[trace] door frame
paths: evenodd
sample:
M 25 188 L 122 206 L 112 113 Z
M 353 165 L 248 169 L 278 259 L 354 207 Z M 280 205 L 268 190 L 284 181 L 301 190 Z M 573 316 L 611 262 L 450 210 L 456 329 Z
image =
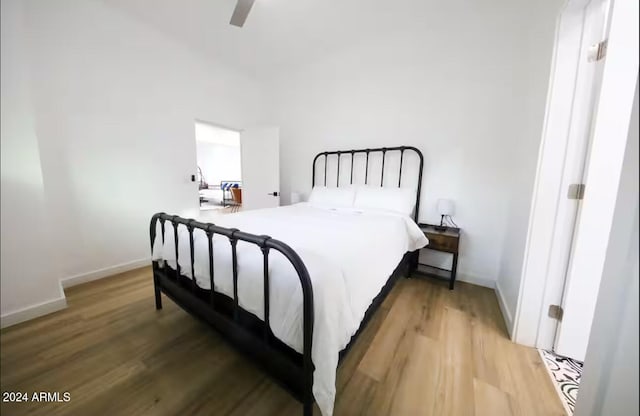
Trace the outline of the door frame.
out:
M 571 183 L 581 183 L 586 165 L 587 148 L 584 143 L 584 132 L 576 131 L 576 125 L 584 124 L 584 110 L 597 98 L 584 92 L 593 90 L 594 79 L 585 76 L 585 66 L 594 64 L 587 62 L 587 53 L 590 40 L 586 35 L 591 28 L 587 19 L 589 8 L 610 4 L 609 0 L 569 0 L 558 17 L 544 124 L 532 201 L 517 307 L 513 325 L 512 338 L 515 342 L 549 350 L 553 348 L 558 323 L 547 316 L 548 305 L 561 303 L 563 291 L 578 214 L 579 202 L 567 200 L 567 186 Z

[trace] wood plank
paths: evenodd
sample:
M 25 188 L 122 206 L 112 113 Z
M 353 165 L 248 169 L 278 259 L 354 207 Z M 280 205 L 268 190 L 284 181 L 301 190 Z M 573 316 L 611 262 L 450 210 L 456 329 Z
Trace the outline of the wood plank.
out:
M 414 344 L 406 370 L 400 380 L 399 385 L 392 402 L 390 414 L 405 415 L 427 416 L 434 415 L 435 404 L 438 399 L 437 394 L 440 381 L 440 349 L 437 342 L 426 337 L 418 335 L 415 339 Z
M 448 295 L 449 289 L 445 286 L 433 285 L 431 289 L 423 292 L 423 301 L 420 306 L 422 318 L 421 320 L 420 333 L 434 340 L 439 340 L 440 336 L 442 332 L 443 316 L 445 305 L 445 300 Z
M 498 370 L 498 364 L 502 358 L 501 341 L 506 339 L 506 328 L 495 323 L 501 320 L 500 310 L 491 308 L 488 302 L 492 300 L 494 304 L 498 301 L 495 298 L 491 299 L 491 292 L 480 292 L 478 298 L 468 300 L 473 304 L 472 310 L 476 311 L 471 318 L 471 329 L 473 372 L 475 377 L 496 387 L 500 387 L 500 374 Z
M 373 379 L 367 375 L 357 370 L 356 371 L 343 391 L 338 396 L 334 409 L 334 413 L 338 415 L 352 415 L 356 416 L 360 415 L 365 416 L 382 414 L 379 408 L 372 403 L 378 388 L 378 383 Z
M 365 355 L 359 365 L 358 370 L 377 381 L 382 381 L 386 375 L 400 342 L 410 328 L 411 318 L 416 316 L 415 301 L 418 292 L 415 289 L 416 285 L 415 280 L 408 280 L 399 288 L 400 292 L 396 300 L 373 340 Z
M 474 415 L 474 406 L 472 358 L 472 346 L 470 338 L 471 328 L 469 314 L 447 306 L 444 313 L 443 335 L 441 333 L 440 354 L 440 372 L 441 376 L 437 395 L 441 400 L 436 401 L 434 414 L 441 415 Z
M 339 367 L 337 373 L 336 388 L 338 392 L 343 389 L 349 381 L 355 372 L 362 359 L 368 350 L 374 337 L 375 337 L 385 319 L 388 314 L 388 309 L 381 308 L 370 320 L 366 328 L 360 335 L 357 341 L 353 346 Z
M 504 416 L 512 416 L 513 412 L 509 395 L 496 387 L 474 378 L 475 415 L 476 416 L 493 416 L 497 415 Z

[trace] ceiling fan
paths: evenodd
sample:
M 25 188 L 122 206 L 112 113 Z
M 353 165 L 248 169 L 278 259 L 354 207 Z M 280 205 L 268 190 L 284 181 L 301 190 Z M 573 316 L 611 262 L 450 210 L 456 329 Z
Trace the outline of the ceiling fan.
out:
M 230 22 L 230 24 L 239 27 L 243 26 L 252 7 L 255 0 L 237 0 L 237 3 L 233 12 Z

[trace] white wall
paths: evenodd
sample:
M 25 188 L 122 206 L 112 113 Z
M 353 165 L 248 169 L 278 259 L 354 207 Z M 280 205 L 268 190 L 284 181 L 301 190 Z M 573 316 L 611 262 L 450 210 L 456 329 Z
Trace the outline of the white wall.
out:
M 44 183 L 36 183 L 38 197 L 45 196 L 47 221 L 54 225 L 55 241 L 50 253 L 59 261 L 59 271 L 41 274 L 42 263 L 31 274 L 33 281 L 27 296 L 12 283 L 23 279 L 14 266 L 5 266 L 5 244 L 2 255 L 2 314 L 7 315 L 19 308 L 31 305 L 55 287 L 59 279 L 73 277 L 77 281 L 106 274 L 123 267 L 145 264 L 149 256 L 148 221 L 153 213 L 160 210 L 188 215 L 198 212 L 197 184 L 189 181 L 196 165 L 194 119 L 201 119 L 237 128 L 264 122 L 263 95 L 260 86 L 250 78 L 217 62 L 214 57 L 207 59 L 143 23 L 97 0 L 24 0 L 24 33 L 18 33 L 18 16 L 11 14 L 5 17 L 3 0 L 3 59 L 6 35 L 8 44 L 18 37 L 25 43 L 13 47 L 29 68 L 32 109 L 32 127 L 25 123 L 15 129 L 30 141 L 24 157 L 34 164 L 31 176 L 38 182 L 36 135 Z M 12 60 L 2 59 L 2 88 L 4 108 L 5 85 L 15 85 L 25 72 L 12 68 Z M 15 200 L 14 212 L 36 209 L 35 199 L 26 194 Z M 20 238 L 19 227 L 5 230 L 5 207 L 3 198 L 3 240 Z M 5 143 L 5 113 L 3 108 L 3 156 Z M 5 190 L 5 171 L 3 162 L 3 197 Z
M 1 297 L 2 315 L 7 311 L 15 311 L 29 305 L 47 304 L 54 308 L 66 305 L 58 283 L 54 276 L 58 273 L 50 250 L 52 246 L 45 205 L 44 190 L 33 110 L 30 95 L 28 58 L 25 53 L 23 14 L 21 0 L 2 0 L 1 5 L 1 76 L 0 89 L 1 101 L 0 105 L 1 177 L 1 221 L 2 225 L 1 242 Z
M 618 416 L 638 414 L 639 363 L 639 276 L 638 272 L 639 258 L 638 248 L 639 234 L 639 205 L 638 172 L 640 168 L 638 160 L 639 145 L 638 122 L 638 90 L 636 85 L 635 98 L 614 218 L 607 250 L 606 258 L 585 360 L 584 374 L 581 380 L 575 412 L 575 416 L 590 416 L 605 415 Z
M 281 190 L 285 204 L 291 190 L 308 194 L 311 182 L 311 161 L 318 151 L 405 144 L 419 147 L 426 155 L 420 221 L 437 222 L 436 202 L 439 197 L 453 199 L 456 207 L 455 221 L 463 228 L 459 266 L 459 278 L 492 286 L 498 275 L 519 272 L 528 216 L 528 207 L 544 110 L 544 102 L 555 20 L 553 16 L 559 2 L 529 4 L 497 1 L 479 6 L 475 2 L 463 1 L 414 3 L 420 23 L 410 22 L 391 32 L 382 27 L 379 37 L 348 46 L 312 64 L 288 71 L 274 81 L 273 88 L 281 134 Z

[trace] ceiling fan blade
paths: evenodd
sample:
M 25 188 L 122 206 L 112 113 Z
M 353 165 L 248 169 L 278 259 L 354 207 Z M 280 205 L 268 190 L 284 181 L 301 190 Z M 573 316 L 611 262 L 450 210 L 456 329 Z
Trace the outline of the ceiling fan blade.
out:
M 255 0 L 238 0 L 230 21 L 230 24 L 235 26 L 242 27 L 246 20 L 252 6 Z

